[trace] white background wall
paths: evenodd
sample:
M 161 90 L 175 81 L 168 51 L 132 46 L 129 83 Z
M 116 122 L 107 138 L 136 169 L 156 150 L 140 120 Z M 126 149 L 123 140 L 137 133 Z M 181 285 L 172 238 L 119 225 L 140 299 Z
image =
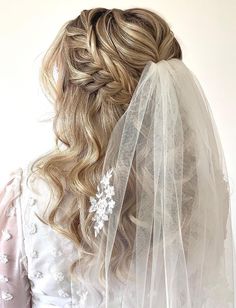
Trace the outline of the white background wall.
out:
M 167 0 L 153 1 L 149 0 L 89 1 L 84 2 L 76 0 L 0 0 L 0 34 L 1 38 L 0 61 L 0 135 L 1 141 L 0 164 L 0 185 L 4 182 L 9 172 L 50 149 L 53 141 L 52 127 L 51 122 L 42 123 L 38 122 L 46 117 L 50 117 L 53 108 L 42 95 L 38 81 L 38 69 L 41 57 L 64 22 L 77 16 L 81 10 L 99 6 L 108 8 L 117 7 L 123 9 L 133 7 L 142 7 L 154 10 L 167 20 L 183 48 L 183 60 L 196 74 L 206 93 L 218 128 L 225 154 L 231 189 L 231 204 L 233 215 L 233 227 L 236 235 L 236 103 L 236 62 L 235 58 L 236 42 L 236 0 L 230 0 L 197 0 L 182 0 L 174 1 Z

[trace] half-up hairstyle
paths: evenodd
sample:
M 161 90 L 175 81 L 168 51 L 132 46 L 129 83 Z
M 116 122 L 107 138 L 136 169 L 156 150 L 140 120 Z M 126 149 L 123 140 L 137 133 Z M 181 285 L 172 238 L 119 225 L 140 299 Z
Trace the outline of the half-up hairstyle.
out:
M 104 157 L 110 135 L 114 127 L 127 108 L 143 70 L 148 61 L 157 62 L 164 59 L 178 58 L 182 60 L 182 52 L 179 44 L 169 26 L 159 15 L 146 9 L 136 8 L 124 10 L 116 9 L 95 8 L 90 10 L 85 10 L 76 18 L 67 22 L 63 25 L 43 58 L 40 75 L 40 83 L 45 94 L 55 107 L 55 114 L 53 120 L 53 127 L 56 138 L 55 148 L 50 152 L 38 158 L 31 167 L 32 175 L 41 177 L 47 182 L 52 192 L 52 197 L 46 208 L 44 217 L 39 217 L 42 221 L 73 241 L 82 257 L 74 264 L 73 269 L 79 264 L 80 268 L 90 268 L 97 253 L 99 237 L 95 238 L 92 218 L 93 214 L 89 212 L 90 203 L 89 196 L 95 195 L 97 186 L 100 180 Z M 122 209 L 121 217 L 112 258 L 115 275 L 119 278 L 123 276 L 131 254 L 135 231 L 135 199 L 129 194 Z M 101 283 L 103 280 L 104 263 L 101 259 L 100 272 Z M 72 204 L 65 203 L 64 199 L 68 194 L 72 196 Z M 63 219 L 59 222 L 57 218 L 60 209 L 63 213 Z M 134 183 L 130 182 L 129 186 L 131 191 Z M 54 75 L 57 70 L 57 79 Z

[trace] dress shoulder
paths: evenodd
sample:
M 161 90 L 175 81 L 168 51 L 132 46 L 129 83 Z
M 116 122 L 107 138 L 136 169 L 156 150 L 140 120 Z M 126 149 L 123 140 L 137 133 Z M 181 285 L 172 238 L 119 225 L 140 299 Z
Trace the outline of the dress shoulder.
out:
M 11 211 L 14 212 L 13 203 L 14 200 L 21 195 L 21 186 L 23 169 L 22 168 L 18 168 L 9 173 L 8 178 L 5 183 L 4 183 L 0 189 L 0 211 L 1 215 L 0 217 L 0 221 L 5 220 L 5 216 L 9 217 L 10 215 L 11 217 Z
M 26 262 L 22 245 L 23 241 L 21 223 L 21 218 L 19 213 L 20 209 L 20 202 L 22 191 L 22 182 L 23 170 L 22 168 L 18 168 L 9 173 L 8 178 L 0 189 L 0 292 L 0 307 L 30 307 L 30 287 L 25 266 Z

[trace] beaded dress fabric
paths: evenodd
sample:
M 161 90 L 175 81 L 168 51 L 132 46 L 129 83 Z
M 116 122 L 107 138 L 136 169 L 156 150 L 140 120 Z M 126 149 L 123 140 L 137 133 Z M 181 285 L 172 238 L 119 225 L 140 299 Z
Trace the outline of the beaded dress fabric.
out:
M 42 199 L 32 193 L 26 186 L 25 182 L 27 171 L 27 166 L 13 171 L 10 176 L 7 182 L 1 191 L 0 204 L 0 230 L 1 234 L 0 247 L 0 284 L 1 296 L 0 307 L 14 308 L 18 307 L 23 308 L 35 307 L 39 308 L 60 307 L 66 308 L 71 307 L 87 307 L 86 300 L 88 292 L 84 286 L 74 286 L 69 271 L 70 264 L 78 257 L 73 243 L 39 220 L 35 214 L 43 203 L 48 192 L 43 182 L 41 186 L 42 192 Z

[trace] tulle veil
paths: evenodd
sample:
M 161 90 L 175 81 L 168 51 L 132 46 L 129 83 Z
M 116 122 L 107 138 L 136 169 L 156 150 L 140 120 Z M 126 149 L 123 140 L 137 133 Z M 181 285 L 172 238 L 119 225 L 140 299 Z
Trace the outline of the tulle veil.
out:
M 105 289 L 103 303 L 98 307 L 113 308 L 223 308 L 234 308 L 235 251 L 231 221 L 230 192 L 226 164 L 218 132 L 206 96 L 195 74 L 179 59 L 172 58 L 168 60 L 162 60 L 157 63 L 149 61 L 143 71 L 128 108 L 115 126 L 109 140 L 97 194 L 90 197 L 91 205 L 90 210 L 94 215 L 94 231 L 100 245 L 98 259 L 103 256 L 105 260 Z M 130 214 L 134 240 L 130 256 L 130 262 L 125 272 L 126 276 L 122 283 L 116 280 L 112 263 L 112 253 L 119 235 L 119 225 L 125 203 L 132 193 L 135 211 Z

